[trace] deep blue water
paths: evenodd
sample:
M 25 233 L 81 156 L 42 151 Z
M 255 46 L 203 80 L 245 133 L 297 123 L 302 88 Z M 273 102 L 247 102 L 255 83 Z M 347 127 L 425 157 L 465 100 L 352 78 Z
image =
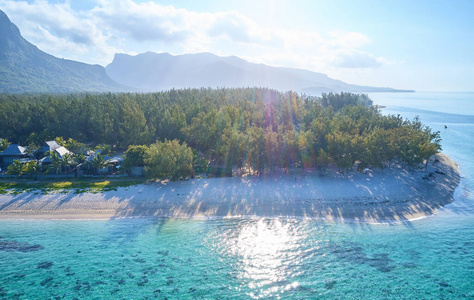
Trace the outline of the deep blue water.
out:
M 417 221 L 381 225 L 354 223 L 326 223 L 314 220 L 273 218 L 247 218 L 200 220 L 134 219 L 99 221 L 82 220 L 70 221 L 53 220 L 47 221 L 0 221 L 0 298 L 17 299 L 247 299 L 255 298 L 310 299 L 474 299 L 474 197 L 471 193 L 474 187 L 474 167 L 470 157 L 474 152 L 474 94 L 415 93 L 411 94 L 371 94 L 376 104 L 387 105 L 383 113 L 398 114 L 411 118 L 417 116 L 434 130 L 441 131 L 443 151 L 458 163 L 463 174 L 461 185 L 456 191 L 456 201 L 435 215 Z

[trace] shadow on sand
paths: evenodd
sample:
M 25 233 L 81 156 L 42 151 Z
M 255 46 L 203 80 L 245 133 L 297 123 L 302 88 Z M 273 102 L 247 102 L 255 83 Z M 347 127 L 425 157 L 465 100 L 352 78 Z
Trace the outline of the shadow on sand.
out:
M 29 193 L 24 193 L 17 195 L 0 195 L 0 218 L 10 216 L 45 216 L 44 218 L 81 218 L 88 215 L 94 218 L 118 219 L 132 217 L 150 217 L 159 219 L 180 218 L 239 217 L 247 216 L 297 218 L 311 218 L 334 222 L 344 222 L 364 227 L 373 222 L 378 223 L 405 222 L 406 226 L 411 226 L 409 220 L 427 215 L 433 214 L 436 210 L 453 201 L 454 190 L 459 185 L 460 177 L 454 164 L 445 155 L 440 155 L 438 160 L 426 171 L 409 172 L 403 169 L 378 171 L 374 171 L 369 174 L 358 173 L 344 176 L 334 173 L 328 174 L 292 175 L 231 178 L 199 179 L 183 182 L 168 182 L 140 185 L 115 191 L 98 194 L 64 194 L 44 195 Z

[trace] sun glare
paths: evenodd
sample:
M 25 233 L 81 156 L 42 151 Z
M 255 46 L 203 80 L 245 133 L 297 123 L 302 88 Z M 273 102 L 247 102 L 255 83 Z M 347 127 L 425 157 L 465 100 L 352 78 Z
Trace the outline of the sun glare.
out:
M 240 268 L 239 277 L 242 281 L 247 282 L 252 292 L 249 296 L 256 298 L 270 296 L 275 296 L 284 291 L 296 288 L 299 284 L 293 279 L 296 275 L 294 265 L 298 264 L 301 258 L 300 241 L 306 238 L 300 233 L 296 232 L 291 223 L 283 223 L 279 219 L 270 220 L 262 218 L 263 219 L 254 220 L 247 222 L 236 231 L 227 235 L 226 246 L 226 251 L 228 255 L 236 256 L 239 260 Z

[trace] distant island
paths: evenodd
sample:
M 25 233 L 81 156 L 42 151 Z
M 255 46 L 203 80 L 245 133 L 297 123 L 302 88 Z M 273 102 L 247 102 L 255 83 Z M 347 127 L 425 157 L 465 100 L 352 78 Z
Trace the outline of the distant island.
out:
M 0 10 L 0 93 L 60 93 L 83 92 L 152 92 L 186 88 L 216 88 L 265 87 L 283 91 L 291 90 L 312 95 L 333 92 L 413 92 L 408 90 L 353 85 L 330 78 L 324 74 L 298 69 L 272 67 L 267 65 L 250 63 L 237 57 L 221 57 L 208 53 L 192 54 L 173 56 L 167 53 L 144 53 L 133 57 L 125 54 L 116 54 L 114 60 L 106 68 L 66 59 L 57 58 L 42 51 L 22 37 L 18 28 L 10 21 L 5 13 Z

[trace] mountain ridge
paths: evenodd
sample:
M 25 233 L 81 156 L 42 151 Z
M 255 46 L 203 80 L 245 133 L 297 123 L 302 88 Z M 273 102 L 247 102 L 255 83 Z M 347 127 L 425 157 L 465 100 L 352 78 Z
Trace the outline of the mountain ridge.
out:
M 130 89 L 113 81 L 106 73 L 105 68 L 99 65 L 91 65 L 76 61 L 58 58 L 42 51 L 22 37 L 21 33 L 17 26 L 11 22 L 6 14 L 0 10 L 0 93 L 34 93 L 38 92 L 45 93 L 91 92 L 122 91 Z
M 168 53 L 155 53 L 150 51 L 133 56 L 121 53 L 115 54 L 113 61 L 105 67 L 107 74 L 116 81 L 122 84 L 136 87 L 141 90 L 147 92 L 166 90 L 174 88 L 229 87 L 266 87 L 278 90 L 290 90 L 310 94 L 317 94 L 331 92 L 414 92 L 410 90 L 398 90 L 394 88 L 362 86 L 346 83 L 340 80 L 334 79 L 325 74 L 302 69 L 269 66 L 264 64 L 252 63 L 235 56 L 221 57 L 208 52 L 194 54 L 172 55 Z
M 105 67 L 55 57 L 41 50 L 23 38 L 17 26 L 11 22 L 6 14 L 0 9 L 0 93 L 60 93 L 83 92 L 151 92 L 183 88 L 264 87 L 282 91 L 290 90 L 313 95 L 331 92 L 414 92 L 410 90 L 403 90 L 355 85 L 331 78 L 325 74 L 302 69 L 269 66 L 264 64 L 252 63 L 236 56 L 221 57 L 208 52 L 195 54 L 172 55 L 168 53 L 147 52 L 133 56 L 121 53 L 115 54 L 113 61 Z

